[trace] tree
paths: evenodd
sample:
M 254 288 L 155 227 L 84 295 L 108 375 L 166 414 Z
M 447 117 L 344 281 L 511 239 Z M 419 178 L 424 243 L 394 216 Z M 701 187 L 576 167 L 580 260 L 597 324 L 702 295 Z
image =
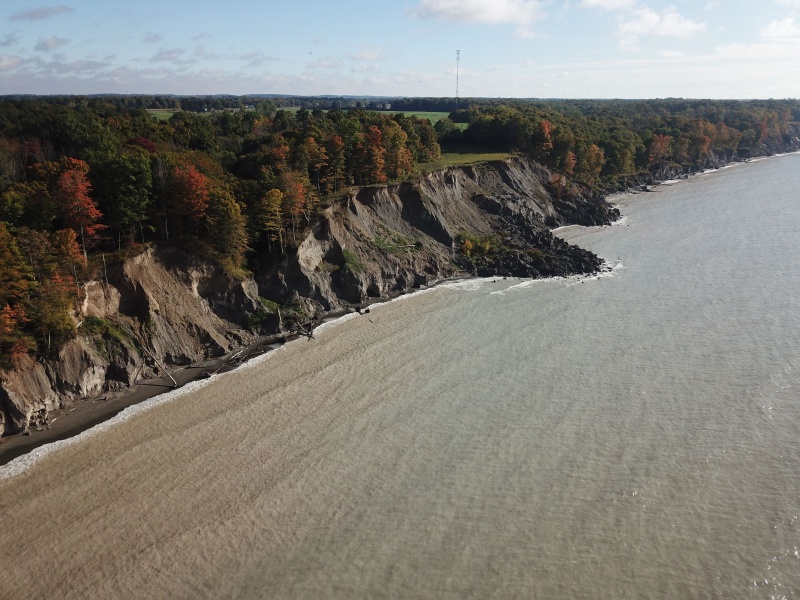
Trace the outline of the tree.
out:
M 590 144 L 588 147 L 580 148 L 577 158 L 576 174 L 587 184 L 592 185 L 597 181 L 605 161 L 605 156 L 603 150 L 594 144 Z
M 25 352 L 30 345 L 27 341 L 21 326 L 28 321 L 25 309 L 25 303 L 34 284 L 30 272 L 16 241 L 9 231 L 4 222 L 0 221 L 0 358 Z
M 532 152 L 533 156 L 538 160 L 546 163 L 554 146 L 552 132 L 552 126 L 550 122 L 546 120 L 540 120 L 532 136 L 533 147 Z
M 0 195 L 0 219 L 16 226 L 27 226 L 32 228 L 45 230 L 50 228 L 56 216 L 56 206 L 45 182 L 32 180 L 32 181 L 14 183 Z
M 305 147 L 305 151 L 307 158 L 307 169 L 315 174 L 317 192 L 321 191 L 320 182 L 320 174 L 323 168 L 327 166 L 328 156 L 324 146 L 320 146 L 313 137 L 307 137 L 304 143 Z
M 56 201 L 65 224 L 76 231 L 80 237 L 83 250 L 84 258 L 88 259 L 87 254 L 87 244 L 93 242 L 96 233 L 106 227 L 98 222 L 102 215 L 90 197 L 91 186 L 88 179 L 89 165 L 80 159 L 66 158 L 62 161 L 62 171 L 58 178 L 58 189 Z
M 385 155 L 386 175 L 390 178 L 396 180 L 404 177 L 411 173 L 413 167 L 412 162 L 413 158 L 411 153 L 406 146 L 408 136 L 399 125 L 392 121 L 388 121 L 384 126 L 382 133 L 382 144 L 385 151 Z
M 136 228 L 143 235 L 141 222 L 145 220 L 152 195 L 153 179 L 149 156 L 144 151 L 132 149 L 126 152 L 115 152 L 98 156 L 92 169 L 93 193 L 101 205 L 106 218 L 117 236 L 117 246 L 121 249 L 123 232 L 133 239 Z
M 0 304 L 12 303 L 12 305 L 22 301 L 26 296 L 32 285 L 32 279 L 30 268 L 26 262 L 16 240 L 11 234 L 4 222 L 0 221 Z
M 385 157 L 386 151 L 382 144 L 382 134 L 380 129 L 375 125 L 371 125 L 363 135 L 362 141 L 358 143 L 359 166 L 360 176 L 363 183 L 386 183 L 385 166 Z
M 183 233 L 184 226 L 190 235 L 194 231 L 195 235 L 199 234 L 199 228 L 206 211 L 209 201 L 209 196 L 206 177 L 191 165 L 178 165 L 173 170 L 171 180 L 171 189 L 172 207 L 175 217 L 172 221 L 179 223 L 179 234 Z
M 672 141 L 672 137 L 668 135 L 658 134 L 654 134 L 650 142 L 648 156 L 650 164 L 658 163 L 670 155 L 670 146 Z
M 283 190 L 283 212 L 290 218 L 292 225 L 292 238 L 294 243 L 296 243 L 297 222 L 301 216 L 305 216 L 308 220 L 307 209 L 307 197 L 305 187 L 293 171 L 281 174 L 281 186 Z
M 272 248 L 272 242 L 277 239 L 282 255 L 284 251 L 284 238 L 283 215 L 282 207 L 284 194 L 281 190 L 273 188 L 269 190 L 259 203 L 259 214 L 262 228 L 267 232 L 270 248 Z
M 327 152 L 329 157 L 327 174 L 326 179 L 326 189 L 331 189 L 335 193 L 339 190 L 340 186 L 344 183 L 346 174 L 344 144 L 342 138 L 338 135 L 334 135 L 326 142 Z
M 434 129 L 437 138 L 440 142 L 449 138 L 457 136 L 460 131 L 454 122 L 449 117 L 445 117 L 436 122 Z
M 74 279 L 76 290 L 79 286 L 78 281 L 78 268 L 85 268 L 87 264 L 78 244 L 75 232 L 71 229 L 62 229 L 53 233 L 51 237 L 51 243 L 58 271 L 64 274 L 71 274 Z
M 572 176 L 576 165 L 576 158 L 575 153 L 571 151 L 567 151 L 561 163 L 561 168 L 567 175 Z
M 36 335 L 42 350 L 49 352 L 74 335 L 75 327 L 69 315 L 70 310 L 74 307 L 76 296 L 76 289 L 68 279 L 57 272 L 42 281 L 28 303 L 28 315 L 30 319 L 30 327 Z
M 247 248 L 246 220 L 242 213 L 239 205 L 228 188 L 222 185 L 215 185 L 210 188 L 207 212 L 207 225 L 210 239 L 214 244 L 217 251 L 224 257 L 232 261 L 237 268 L 241 263 Z

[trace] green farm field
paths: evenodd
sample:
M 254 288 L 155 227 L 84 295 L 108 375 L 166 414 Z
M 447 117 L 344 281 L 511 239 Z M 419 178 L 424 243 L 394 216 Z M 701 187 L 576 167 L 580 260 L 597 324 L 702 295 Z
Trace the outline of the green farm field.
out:
M 176 113 L 182 111 L 179 109 L 146 109 L 150 115 L 158 120 L 164 121 L 168 120 Z

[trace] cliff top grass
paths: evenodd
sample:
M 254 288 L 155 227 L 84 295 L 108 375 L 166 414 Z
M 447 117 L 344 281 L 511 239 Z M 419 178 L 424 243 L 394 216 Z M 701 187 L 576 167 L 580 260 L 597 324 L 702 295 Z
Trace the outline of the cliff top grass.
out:
M 452 145 L 442 146 L 441 158 L 421 164 L 419 164 L 417 168 L 419 172 L 428 173 L 450 167 L 465 166 L 485 162 L 503 160 L 510 158 L 515 154 L 507 152 L 492 152 L 483 150 L 474 146 Z

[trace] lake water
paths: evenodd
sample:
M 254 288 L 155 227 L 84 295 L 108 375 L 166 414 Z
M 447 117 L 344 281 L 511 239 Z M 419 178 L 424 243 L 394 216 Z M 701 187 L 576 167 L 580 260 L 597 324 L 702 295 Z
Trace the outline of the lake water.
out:
M 787 155 L 702 175 L 649 193 L 617 198 L 624 218 L 611 228 L 565 228 L 558 233 L 604 257 L 614 270 L 598 278 L 537 281 L 472 281 L 443 287 L 374 308 L 372 313 L 326 326 L 313 341 L 296 341 L 267 357 L 65 447 L 0 469 L 1 598 L 452 598 L 797 598 L 800 592 L 800 155 Z

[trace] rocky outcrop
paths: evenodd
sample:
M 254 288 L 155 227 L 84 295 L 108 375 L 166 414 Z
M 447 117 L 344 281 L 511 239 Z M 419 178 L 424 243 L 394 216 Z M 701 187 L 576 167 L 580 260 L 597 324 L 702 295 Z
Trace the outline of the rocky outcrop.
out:
M 566 223 L 607 224 L 619 214 L 596 194 L 529 160 L 513 160 L 446 169 L 404 184 L 356 189 L 326 209 L 317 223 L 289 256 L 258 258 L 267 267 L 257 270 L 252 280 L 236 281 L 218 267 L 187 252 L 169 247 L 151 248 L 119 264 L 109 265 L 99 280 L 85 283 L 83 302 L 75 316 L 78 335 L 55 355 L 38 361 L 26 356 L 12 370 L 0 371 L 0 422 L 5 433 L 16 433 L 47 422 L 47 412 L 77 400 L 128 387 L 136 381 L 156 375 L 156 359 L 168 365 L 186 365 L 253 342 L 259 332 L 277 332 L 288 318 L 304 319 L 457 275 L 502 275 L 532 277 L 593 272 L 601 268 L 601 261 L 591 253 L 569 245 L 551 234 L 549 229 Z M 284 305 L 272 315 L 259 296 Z M 476 241 L 472 252 L 465 243 Z

